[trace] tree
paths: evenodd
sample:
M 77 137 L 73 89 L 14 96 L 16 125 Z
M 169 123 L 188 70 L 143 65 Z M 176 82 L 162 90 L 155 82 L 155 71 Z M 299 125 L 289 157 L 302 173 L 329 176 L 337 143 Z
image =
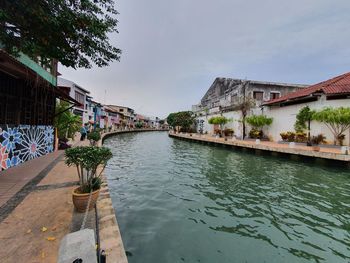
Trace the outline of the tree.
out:
M 222 136 L 223 130 L 224 125 L 231 121 L 232 121 L 232 120 L 223 116 L 218 116 L 214 117 L 211 117 L 208 121 L 209 124 L 218 125 L 220 126 L 220 132 Z
M 184 131 L 188 131 L 193 124 L 194 124 L 194 120 L 193 113 L 190 111 L 184 111 L 176 113 L 175 118 L 175 126 L 180 126 Z
M 169 126 L 173 127 L 174 129 L 175 127 L 175 123 L 176 113 L 170 113 L 166 119 Z
M 253 115 L 246 118 L 246 122 L 254 128 L 257 129 L 261 129 L 265 126 L 267 125 L 271 125 L 273 121 L 273 118 L 270 118 L 264 115 Z
M 253 127 L 249 134 L 250 137 L 253 138 L 259 138 L 259 139 L 263 138 L 264 134 L 263 133 L 262 128 L 267 125 L 271 125 L 273 121 L 273 118 L 270 118 L 264 115 L 254 115 L 247 117 L 246 120 L 249 125 Z
M 2 28 L 0 32 L 0 41 L 6 51 L 16 56 L 21 52 L 33 58 L 40 56 L 42 62 L 48 61 L 52 59 L 56 59 L 66 66 L 75 68 L 80 67 L 91 68 L 91 62 L 99 66 L 105 66 L 114 60 L 119 60 L 121 51 L 109 43 L 108 33 L 117 32 L 117 19 L 114 17 L 118 14 L 115 9 L 113 0 L 84 0 L 79 1 L 55 0 L 17 0 L 9 1 L 0 1 L 0 24 Z
M 299 111 L 297 115 L 296 116 L 296 121 L 294 125 L 294 128 L 297 133 L 304 133 L 304 132 L 307 128 L 308 134 L 307 141 L 309 146 L 311 142 L 310 132 L 312 119 L 315 112 L 316 111 L 310 110 L 311 109 L 307 106 L 306 106 L 299 110 Z
M 334 108 L 328 107 L 314 113 L 313 115 L 313 119 L 320 122 L 324 123 L 330 130 L 334 136 L 334 140 L 333 141 L 335 146 L 339 139 L 347 129 L 350 129 L 350 108 L 348 107 L 344 107 Z
M 243 100 L 244 101 L 240 103 L 233 109 L 240 111 L 242 116 L 241 123 L 242 121 L 242 126 L 243 134 L 242 133 L 243 140 L 246 136 L 246 118 L 250 109 L 254 107 L 255 105 L 255 100 L 254 100 L 250 98 L 246 98 L 244 95 Z
M 56 129 L 57 127 L 58 137 L 59 139 L 69 138 L 74 139 L 74 137 L 75 133 L 79 131 L 82 125 L 82 122 L 80 117 L 76 115 L 73 114 L 70 110 L 70 105 L 68 102 L 62 101 L 60 103 L 56 105 L 56 114 L 54 120 L 54 125 Z
M 167 118 L 167 122 L 170 126 L 174 128 L 178 126 L 179 126 L 185 130 L 186 131 L 188 131 L 190 127 L 194 124 L 194 120 L 193 113 L 190 111 L 180 111 L 182 112 L 170 113 Z
M 143 128 L 143 123 L 139 121 L 135 124 L 136 129 L 137 127 L 138 129 Z

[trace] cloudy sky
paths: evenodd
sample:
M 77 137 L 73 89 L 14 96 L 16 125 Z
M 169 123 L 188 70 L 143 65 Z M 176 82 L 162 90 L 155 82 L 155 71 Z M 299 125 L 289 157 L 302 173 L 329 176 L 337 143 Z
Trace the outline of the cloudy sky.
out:
M 116 7 L 119 12 L 119 33 L 111 36 L 112 43 L 123 51 L 121 61 L 112 63 L 109 67 L 73 70 L 61 67 L 60 71 L 64 77 L 73 81 L 91 91 L 95 99 L 103 103 L 126 105 L 145 115 L 164 117 L 170 112 L 188 109 L 199 101 L 216 77 L 244 78 L 256 80 L 310 84 L 350 71 L 350 0 L 344 0 L 178 0 L 117 0 Z

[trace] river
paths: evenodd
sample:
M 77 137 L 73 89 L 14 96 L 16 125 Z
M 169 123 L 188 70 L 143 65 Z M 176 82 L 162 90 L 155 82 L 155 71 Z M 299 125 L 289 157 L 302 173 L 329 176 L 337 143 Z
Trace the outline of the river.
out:
M 129 263 L 220 262 L 260 262 L 350 262 L 350 170 L 342 167 L 328 167 L 270 156 L 263 156 L 169 138 L 166 132 L 145 132 L 119 135 L 106 139 L 104 145 L 111 149 L 114 156 L 109 162 L 106 171 L 113 203 Z

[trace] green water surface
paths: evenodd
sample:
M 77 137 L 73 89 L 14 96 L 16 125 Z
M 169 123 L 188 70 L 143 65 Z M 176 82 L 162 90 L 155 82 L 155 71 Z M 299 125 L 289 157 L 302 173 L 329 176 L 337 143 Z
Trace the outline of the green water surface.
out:
M 350 262 L 350 171 L 343 167 L 328 167 L 269 156 L 262 156 L 169 138 L 166 132 L 150 132 L 119 135 L 106 140 L 104 145 L 112 149 L 114 155 L 106 170 L 111 194 L 129 263 L 218 262 Z

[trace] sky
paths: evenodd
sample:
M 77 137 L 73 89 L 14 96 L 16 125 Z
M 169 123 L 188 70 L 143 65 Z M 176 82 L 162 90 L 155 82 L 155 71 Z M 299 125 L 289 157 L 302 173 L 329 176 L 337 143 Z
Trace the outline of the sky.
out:
M 191 109 L 191 105 L 198 103 L 213 82 L 216 77 L 236 78 L 302 84 L 313 84 L 350 71 L 350 0 L 344 0 L 179 0 L 119 0 L 114 3 L 119 13 L 118 33 L 112 34 L 110 38 L 111 43 L 122 50 L 121 62 L 113 62 L 107 67 L 99 68 L 95 66 L 91 69 L 73 69 L 60 66 L 59 71 L 64 77 L 91 91 L 92 96 L 101 103 L 127 106 L 133 108 L 139 113 L 155 117 L 165 117 L 171 112 Z

